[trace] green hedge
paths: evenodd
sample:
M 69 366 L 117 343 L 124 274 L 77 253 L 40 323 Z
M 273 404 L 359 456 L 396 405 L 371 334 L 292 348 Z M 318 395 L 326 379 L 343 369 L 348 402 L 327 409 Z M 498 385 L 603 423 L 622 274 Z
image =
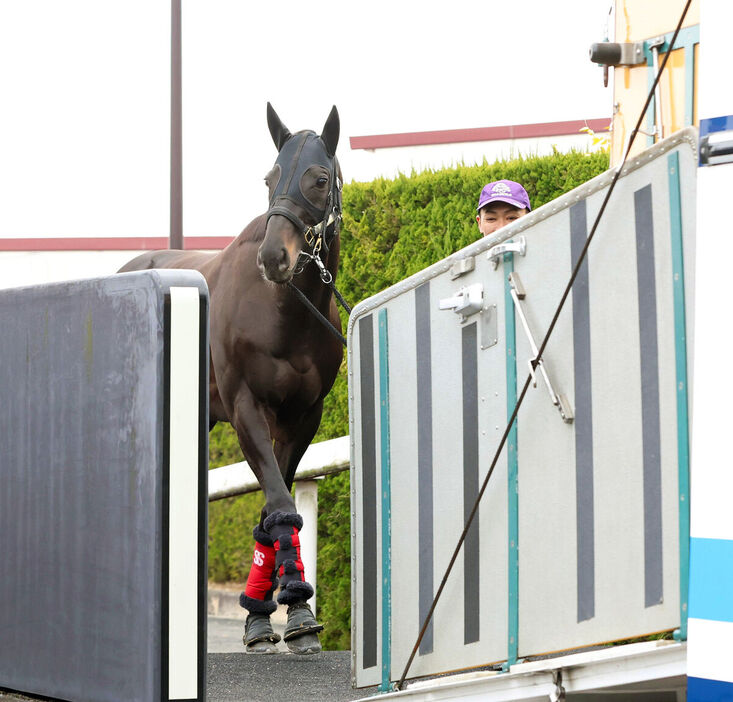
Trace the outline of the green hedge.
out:
M 344 186 L 344 214 L 341 238 L 341 264 L 337 284 L 343 295 L 353 305 L 477 240 L 479 235 L 475 219 L 476 201 L 484 183 L 505 178 L 524 184 L 534 210 L 608 169 L 608 154 L 571 152 L 472 166 L 463 166 Z M 326 627 L 322 638 L 324 647 L 339 650 L 350 649 L 350 516 L 348 472 L 322 480 L 319 489 L 319 510 L 318 615 Z M 251 532 L 262 505 L 260 493 L 210 504 L 209 577 L 216 581 L 245 581 L 253 547 Z M 315 442 L 348 434 L 346 362 L 345 360 L 333 389 L 325 401 L 323 418 Z M 229 425 L 219 425 L 211 434 L 211 467 L 241 460 L 235 436 Z M 342 311 L 344 329 L 348 318 Z

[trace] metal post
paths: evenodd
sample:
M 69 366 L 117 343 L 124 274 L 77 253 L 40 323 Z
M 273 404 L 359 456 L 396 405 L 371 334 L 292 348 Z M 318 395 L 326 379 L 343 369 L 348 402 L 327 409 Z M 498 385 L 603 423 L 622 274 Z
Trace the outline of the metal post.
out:
M 169 249 L 183 249 L 182 214 L 182 81 L 181 58 L 181 0 L 171 0 L 171 115 L 170 138 L 170 218 Z
M 300 532 L 301 558 L 306 568 L 306 580 L 314 587 L 314 594 L 310 602 L 313 612 L 316 613 L 317 581 L 316 575 L 317 553 L 317 526 L 318 504 L 318 488 L 316 480 L 302 480 L 295 482 L 295 502 L 297 511 L 303 518 L 303 527 Z

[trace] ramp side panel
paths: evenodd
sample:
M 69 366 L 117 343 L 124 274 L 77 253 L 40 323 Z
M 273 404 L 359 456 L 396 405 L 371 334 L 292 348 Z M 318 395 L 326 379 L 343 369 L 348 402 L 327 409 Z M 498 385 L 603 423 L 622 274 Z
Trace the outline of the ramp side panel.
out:
M 592 422 L 592 520 L 582 527 L 577 480 L 578 460 L 571 449 L 564 454 L 558 444 L 537 444 L 527 427 L 541 427 L 543 393 L 533 390 L 520 421 L 520 651 L 522 656 L 619 639 L 679 627 L 679 518 L 675 349 L 667 159 L 665 155 L 624 176 L 589 252 L 589 268 Z M 694 152 L 684 144 L 679 151 L 683 170 L 683 230 L 686 251 L 694 255 L 694 178 Z M 562 331 L 563 312 L 556 335 L 568 348 L 548 346 L 548 360 L 555 364 L 566 354 L 571 356 L 573 335 L 579 335 L 577 320 Z M 536 260 L 529 256 L 517 265 L 528 290 L 547 280 L 547 270 L 535 270 Z M 579 562 L 577 545 L 590 524 L 594 535 L 589 561 Z M 604 196 L 601 191 L 587 199 L 589 229 Z M 571 388 L 571 403 L 575 408 L 582 388 L 574 388 L 571 367 L 567 379 L 557 381 Z M 553 311 L 536 310 L 539 328 L 546 329 Z M 549 510 L 552 529 L 536 520 L 537 510 Z M 559 518 L 551 513 L 561 503 L 569 514 Z M 580 589 L 592 572 L 592 589 Z M 577 432 L 585 418 L 577 416 L 573 430 Z M 555 494 L 555 480 L 568 483 Z M 542 227 L 536 227 L 531 237 L 542 236 Z M 687 290 L 691 288 L 690 271 L 686 268 Z M 562 500 L 563 492 L 572 496 L 570 504 Z M 543 579 L 541 598 L 536 584 Z M 529 351 L 518 343 L 519 354 Z M 570 251 L 570 242 L 559 247 Z
M 62 284 L 7 290 L 0 293 L 0 355 L 3 359 L 0 429 L 4 437 L 0 470 L 4 487 L 0 494 L 0 551 L 3 555 L 0 602 L 0 686 L 49 697 L 80 700 L 167 700 L 168 642 L 164 619 L 177 617 L 162 598 L 168 548 L 163 508 L 167 453 L 165 298 L 169 284 L 192 285 L 201 299 L 198 314 L 201 358 L 207 357 L 207 296 L 203 278 L 182 272 L 170 277 L 148 272 Z M 189 575 L 200 603 L 194 626 L 198 637 L 188 647 L 195 672 L 185 697 L 203 699 L 205 687 L 205 551 L 206 479 L 200 476 L 189 488 L 198 495 L 197 556 Z M 206 468 L 206 402 L 198 405 L 198 462 Z M 208 360 L 192 370 L 205 389 Z
M 380 434 L 378 346 L 377 314 L 368 314 L 361 318 L 349 338 L 350 400 L 353 409 L 350 413 L 350 431 L 352 438 L 351 483 L 352 487 L 352 572 L 360 574 L 352 582 L 352 630 L 353 672 L 357 686 L 378 685 L 381 680 L 381 643 L 382 638 L 381 579 L 382 552 L 381 548 L 380 449 L 378 438 Z
M 6 576 L 0 579 L 3 635 L 0 639 L 0 678 L 4 686 L 50 696 L 80 699 L 153 699 L 160 687 L 160 667 L 156 655 L 160 648 L 160 571 L 155 554 L 161 549 L 159 534 L 160 477 L 153 469 L 160 461 L 158 436 L 160 429 L 162 350 L 162 322 L 154 288 L 113 282 L 101 289 L 92 283 L 6 291 L 0 296 L 1 352 L 4 367 L 1 424 L 5 439 L 2 471 L 4 483 L 0 533 Z M 128 532 L 138 537 L 127 541 L 117 536 Z M 90 680 L 101 681 L 100 689 L 90 690 Z
M 433 277 L 389 303 L 390 339 L 400 338 L 390 357 L 390 377 L 399 380 L 390 394 L 393 469 L 392 496 L 393 531 L 392 556 L 394 568 L 416 576 L 402 579 L 393 578 L 392 593 L 393 625 L 392 678 L 398 679 L 413 648 L 470 510 L 505 422 L 504 356 L 500 345 L 481 351 L 479 315 L 470 317 L 463 325 L 452 311 L 439 310 L 439 301 L 455 293 L 456 284 L 446 275 Z M 411 667 L 411 676 L 438 669 L 455 669 L 482 664 L 488 654 L 499 660 L 504 656 L 506 636 L 507 559 L 506 460 L 501 459 L 492 485 L 451 575 Z M 484 280 L 486 299 L 502 307 L 502 274 L 492 272 L 487 280 L 488 264 L 477 259 L 475 272 L 461 279 L 461 286 Z M 429 369 L 424 368 L 425 350 L 429 349 Z M 421 595 L 426 580 L 432 585 Z M 495 292 L 487 288 L 492 278 Z
M 694 258 L 695 130 L 689 129 L 660 144 L 627 166 L 544 357 L 554 388 L 579 415 L 567 424 L 553 405 L 540 373 L 518 417 L 518 476 L 519 628 L 515 639 L 516 593 L 508 574 L 510 521 L 506 447 L 501 455 L 479 512 L 478 527 L 466 540 L 409 673 L 409 677 L 460 670 L 521 656 L 540 654 L 673 628 L 680 624 L 678 423 L 675 390 L 675 344 L 670 246 L 669 153 L 679 152 L 681 166 L 683 247 L 686 259 Z M 508 273 L 514 268 L 528 295 L 520 303 L 539 346 L 614 174 L 608 172 L 506 228 L 508 232 L 481 240 L 357 306 L 350 321 L 352 388 L 360 387 L 360 328 L 366 316 L 389 312 L 392 499 L 391 680 L 399 679 L 416 640 L 429 603 L 425 592 L 436 591 L 461 532 L 472 501 L 487 471 L 514 402 L 507 397 L 508 358 L 516 368 L 520 390 L 533 352 L 508 294 Z M 486 345 L 480 313 L 462 319 L 452 310 L 439 310 L 440 302 L 479 282 L 483 287 L 484 307 L 496 304 L 497 345 Z M 485 257 L 490 246 L 526 236 L 526 252 L 495 268 Z M 364 453 L 358 390 L 350 397 L 355 461 Z M 357 548 L 354 566 L 356 593 L 371 576 Z M 355 513 L 363 505 L 361 467 L 355 464 Z M 694 282 L 692 266 L 685 266 L 688 311 Z M 507 324 L 516 325 L 516 349 L 507 347 Z M 378 683 L 356 665 L 358 685 Z M 468 256 L 475 265 L 460 265 L 458 277 L 452 266 Z

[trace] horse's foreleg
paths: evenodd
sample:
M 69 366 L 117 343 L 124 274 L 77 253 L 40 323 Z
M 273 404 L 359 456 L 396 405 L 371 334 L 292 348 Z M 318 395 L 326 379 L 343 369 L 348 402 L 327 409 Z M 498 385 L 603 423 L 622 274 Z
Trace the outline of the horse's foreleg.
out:
M 264 410 L 247 391 L 242 391 L 232 409 L 232 423 L 237 433 L 241 447 L 265 494 L 266 504 L 263 510 L 263 518 L 269 514 L 295 513 L 295 505 L 289 491 L 286 487 L 273 452 L 269 429 Z M 240 605 L 249 611 L 245 628 L 244 643 L 248 653 L 275 653 L 279 636 L 273 632 L 268 616 L 277 608 L 272 596 L 277 584 L 276 550 L 273 539 L 260 524 L 254 529 L 255 545 L 252 565 L 244 591 L 240 597 Z
M 233 408 L 231 422 L 237 434 L 241 448 L 265 495 L 265 505 L 263 509 L 263 517 L 276 512 L 295 513 L 295 503 L 282 476 L 274 452 L 269 428 L 264 408 L 256 402 L 248 391 L 239 392 Z
M 301 558 L 299 532 L 302 527 L 302 519 L 300 515 L 280 512 L 267 516 L 262 524 L 272 536 L 276 543 L 278 573 L 280 577 L 281 591 L 278 601 L 288 604 L 306 600 L 312 596 L 314 589 L 306 582 L 304 566 Z M 322 412 L 322 400 L 298 422 L 278 427 L 278 435 L 288 437 L 287 441 L 276 440 L 274 444 L 274 453 L 287 488 L 291 488 L 297 467 L 318 428 Z
M 282 432 L 290 437 L 287 441 L 276 440 L 274 444 L 274 453 L 287 488 L 291 489 L 297 467 L 305 452 L 309 446 L 319 427 L 322 414 L 323 402 L 319 401 L 298 425 L 287 426 L 287 431 Z
M 276 543 L 276 560 L 281 590 L 277 601 L 288 604 L 288 618 L 284 637 L 291 651 L 301 654 L 316 653 L 322 649 L 317 635 L 323 628 L 315 619 L 310 608 L 305 602 L 313 595 L 313 588 L 305 579 L 305 571 L 301 557 L 299 532 L 302 527 L 302 518 L 296 514 L 281 514 L 266 518 L 265 524 Z M 274 446 L 274 452 L 287 487 L 291 488 L 297 467 L 319 426 L 322 412 L 322 402 L 318 402 L 306 416 L 297 424 L 279 428 L 282 435 L 287 436 L 288 441 L 276 440 Z

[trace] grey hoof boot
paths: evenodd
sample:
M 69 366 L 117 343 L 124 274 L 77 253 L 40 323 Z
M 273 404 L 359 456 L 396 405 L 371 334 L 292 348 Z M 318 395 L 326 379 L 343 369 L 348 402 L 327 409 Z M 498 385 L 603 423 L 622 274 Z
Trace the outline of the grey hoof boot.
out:
M 250 613 L 246 619 L 245 628 L 245 633 L 243 637 L 246 653 L 255 654 L 270 654 L 279 652 L 276 646 L 281 637 L 273 631 L 271 624 L 269 615 L 260 613 Z
M 284 639 L 290 651 L 295 654 L 308 655 L 321 652 L 322 648 L 317 633 L 323 630 L 323 626 L 317 623 L 309 606 L 306 602 L 300 602 L 289 606 L 287 612 L 288 617 L 284 635 Z

